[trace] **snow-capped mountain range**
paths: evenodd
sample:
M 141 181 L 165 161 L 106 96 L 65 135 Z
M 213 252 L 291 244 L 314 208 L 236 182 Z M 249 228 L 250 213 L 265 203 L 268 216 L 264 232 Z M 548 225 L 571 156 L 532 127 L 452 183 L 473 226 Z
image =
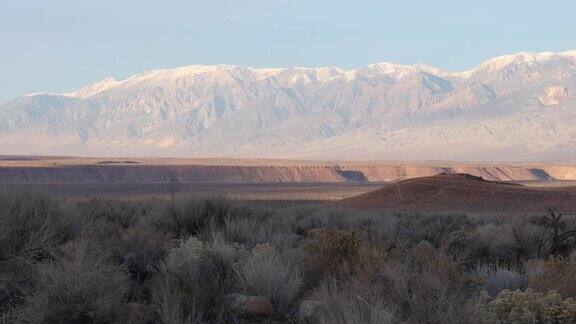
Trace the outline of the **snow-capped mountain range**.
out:
M 259 157 L 340 160 L 450 160 L 545 161 L 576 160 L 576 51 L 559 53 L 523 53 L 493 58 L 468 71 L 453 73 L 423 65 L 375 64 L 351 70 L 332 67 L 314 68 L 276 68 L 264 69 L 225 65 L 209 66 L 192 66 L 146 72 L 124 80 L 106 79 L 72 92 L 60 94 L 31 94 L 0 106 L 0 154 L 161 157 Z

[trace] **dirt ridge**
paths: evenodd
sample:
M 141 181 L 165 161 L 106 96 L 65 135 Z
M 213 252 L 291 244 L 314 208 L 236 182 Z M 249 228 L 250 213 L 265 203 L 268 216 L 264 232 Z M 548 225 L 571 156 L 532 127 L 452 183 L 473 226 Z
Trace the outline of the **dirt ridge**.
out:
M 355 208 L 387 210 L 399 212 L 446 212 L 467 213 L 471 212 L 482 213 L 543 213 L 550 207 L 571 213 L 576 212 L 576 187 L 535 188 L 517 184 L 486 180 L 480 177 L 457 173 L 455 174 L 442 174 L 405 180 L 385 185 L 380 189 L 341 200 L 338 204 Z

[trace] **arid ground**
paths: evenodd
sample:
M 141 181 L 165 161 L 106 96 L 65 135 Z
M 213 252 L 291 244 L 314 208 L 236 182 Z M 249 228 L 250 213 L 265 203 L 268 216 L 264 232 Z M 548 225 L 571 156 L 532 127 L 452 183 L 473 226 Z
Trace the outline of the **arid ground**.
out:
M 502 213 L 508 215 L 524 213 L 525 214 L 541 214 L 551 208 L 567 213 L 576 213 L 576 186 L 562 186 L 552 187 L 549 182 L 543 187 L 521 185 L 517 183 L 489 181 L 466 174 L 440 174 L 434 176 L 417 178 L 386 184 L 382 188 L 363 194 L 338 201 L 338 205 L 358 208 L 386 210 L 400 212 L 425 213 L 451 213 Z
M 159 159 L 4 156 L 0 158 L 0 182 L 30 188 L 60 196 L 85 197 L 99 196 L 111 198 L 134 199 L 180 196 L 216 196 L 235 200 L 269 202 L 273 205 L 282 202 L 293 204 L 345 201 L 338 205 L 357 208 L 372 208 L 397 211 L 466 212 L 540 212 L 549 207 L 563 207 L 571 212 L 576 190 L 576 164 L 527 164 L 434 162 L 344 161 L 337 162 L 253 159 Z M 439 174 L 468 174 L 486 181 L 473 181 L 468 179 L 433 177 Z M 432 180 L 433 184 L 421 184 L 418 179 Z
M 330 162 L 262 160 L 159 160 L 83 158 L 3 157 L 0 161 L 0 295 L 0 323 L 88 322 L 109 323 L 265 323 L 483 323 L 524 322 L 523 313 L 557 323 L 576 322 L 574 277 L 576 261 L 576 167 L 569 165 L 466 164 L 443 162 Z

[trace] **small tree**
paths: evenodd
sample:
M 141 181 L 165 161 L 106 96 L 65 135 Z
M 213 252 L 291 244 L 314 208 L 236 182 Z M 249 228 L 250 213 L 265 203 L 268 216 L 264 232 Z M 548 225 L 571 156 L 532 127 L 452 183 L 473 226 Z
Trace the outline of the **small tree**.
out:
M 569 251 L 569 247 L 572 239 L 576 240 L 576 229 L 566 230 L 566 223 L 561 219 L 564 215 L 554 208 L 548 208 L 548 214 L 542 218 L 542 224 L 546 229 L 545 236 L 545 240 L 550 243 L 550 254 L 555 255 L 566 255 Z

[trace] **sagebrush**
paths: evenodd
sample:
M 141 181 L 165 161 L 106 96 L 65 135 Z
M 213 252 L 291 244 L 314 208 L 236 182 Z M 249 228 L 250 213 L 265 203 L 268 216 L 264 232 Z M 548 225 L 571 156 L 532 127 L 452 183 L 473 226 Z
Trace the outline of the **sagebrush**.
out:
M 45 194 L 7 187 L 0 190 L 0 321 L 33 323 L 50 322 L 146 323 L 249 322 L 263 319 L 241 317 L 230 304 L 231 295 L 263 296 L 272 306 L 274 315 L 266 315 L 270 320 L 290 322 L 345 323 L 445 323 L 533 321 L 568 322 L 574 320 L 574 302 L 569 298 L 576 297 L 576 265 L 574 231 L 576 218 L 555 212 L 542 211 L 542 217 L 396 214 L 335 209 L 328 206 L 289 206 L 280 208 L 211 198 L 181 198 L 170 200 L 127 201 L 96 199 L 77 201 L 55 198 Z

